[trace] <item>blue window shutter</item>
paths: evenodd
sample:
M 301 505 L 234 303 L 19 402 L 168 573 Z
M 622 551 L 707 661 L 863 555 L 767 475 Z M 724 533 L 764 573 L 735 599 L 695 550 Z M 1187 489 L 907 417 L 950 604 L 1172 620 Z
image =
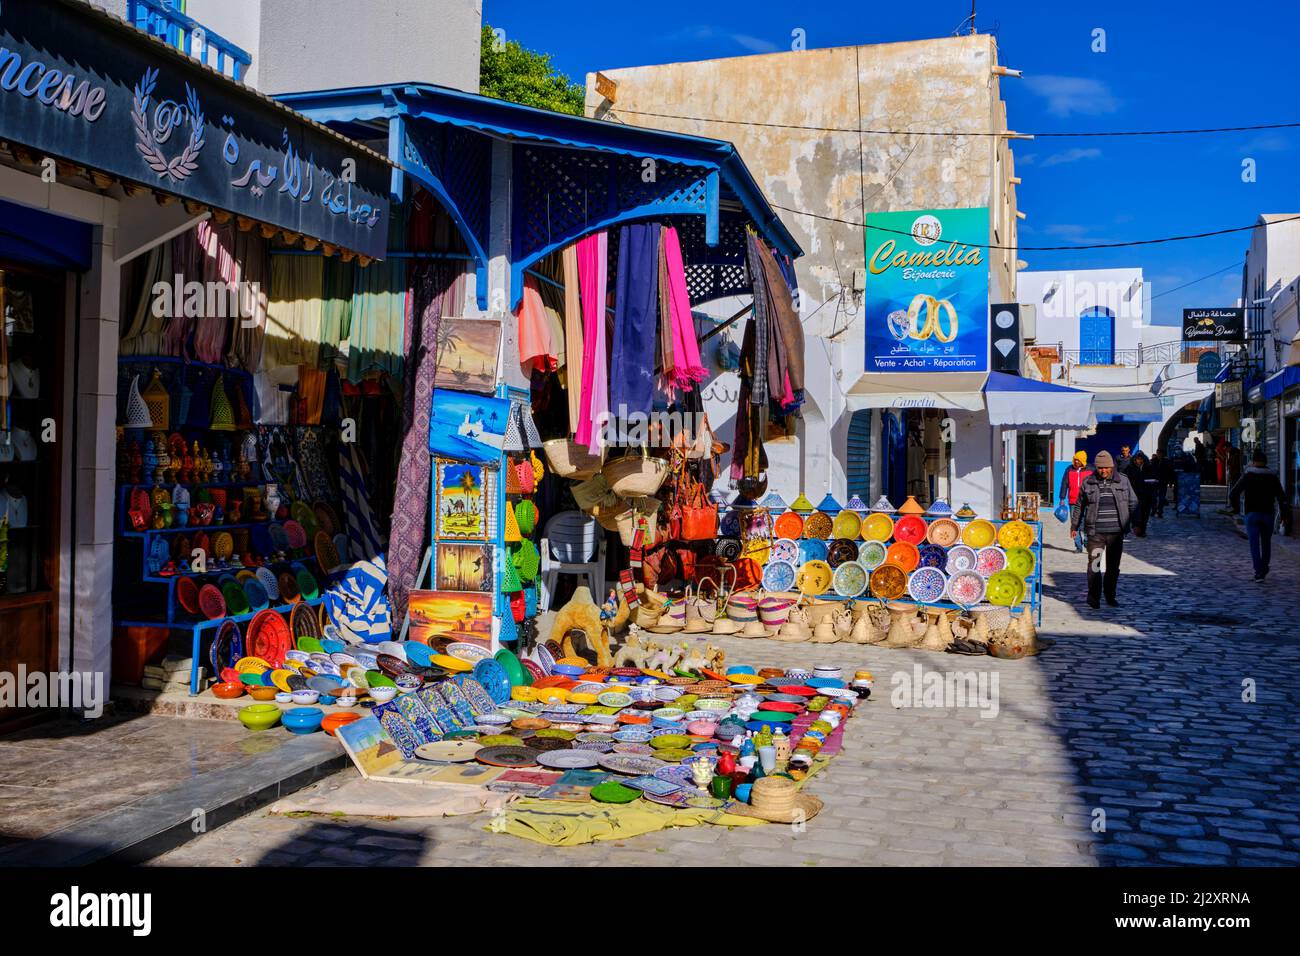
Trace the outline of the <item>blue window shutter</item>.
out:
M 847 453 L 847 496 L 858 495 L 870 503 L 872 409 L 861 409 L 852 414 L 848 430 Z

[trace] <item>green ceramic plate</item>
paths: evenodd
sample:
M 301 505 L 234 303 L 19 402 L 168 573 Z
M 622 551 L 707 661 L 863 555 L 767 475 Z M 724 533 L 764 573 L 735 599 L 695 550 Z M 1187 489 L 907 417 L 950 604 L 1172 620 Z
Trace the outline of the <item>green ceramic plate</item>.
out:
M 384 686 L 389 687 L 396 687 L 394 681 L 385 675 L 378 671 L 367 671 L 365 676 L 367 684 L 371 688 Z
M 692 743 L 691 739 L 688 735 L 676 734 L 665 734 L 651 739 L 650 746 L 656 750 L 689 749 Z
M 495 746 L 523 746 L 525 741 L 521 738 L 511 735 L 499 734 L 501 735 L 487 735 L 480 738 L 478 742 L 486 747 Z
M 495 656 L 496 661 L 504 668 L 512 686 L 526 686 L 531 683 L 530 677 L 516 655 L 508 649 L 502 648 Z
M 1011 548 L 1006 551 L 1006 569 L 1023 579 L 1032 575 L 1035 569 L 1035 558 L 1033 552 L 1027 548 Z
M 590 795 L 593 800 L 606 803 L 623 804 L 632 802 L 641 796 L 641 792 L 614 782 L 599 783 L 591 789 Z
M 782 712 L 758 711 L 749 716 L 749 721 L 760 721 L 770 723 L 782 723 L 791 722 L 794 716 L 793 714 Z

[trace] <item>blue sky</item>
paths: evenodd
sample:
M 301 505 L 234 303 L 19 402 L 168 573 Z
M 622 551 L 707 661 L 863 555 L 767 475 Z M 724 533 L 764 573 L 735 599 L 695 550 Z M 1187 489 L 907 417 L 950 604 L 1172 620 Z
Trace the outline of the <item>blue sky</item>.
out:
M 1181 3 L 1089 3 L 1086 10 L 1027 0 L 980 0 L 977 24 L 998 38 L 1000 62 L 1025 73 L 1001 84 L 1011 128 L 1022 131 L 1101 131 L 1216 127 L 1300 121 L 1300 3 L 1240 7 L 1198 0 Z M 1248 225 L 1261 213 L 1300 213 L 1300 129 L 1191 136 L 1046 139 L 1016 142 L 1021 207 L 1030 217 L 1020 226 L 1022 247 L 1134 240 Z M 950 35 L 970 12 L 965 0 L 919 4 L 824 0 L 798 4 L 768 0 L 592 4 L 564 1 L 484 0 L 484 20 L 525 46 L 554 54 L 556 65 L 577 80 L 596 69 L 743 55 L 789 49 L 792 29 L 803 28 L 809 48 L 889 42 Z M 1154 295 L 1153 320 L 1176 324 L 1184 307 L 1232 305 L 1240 289 L 1240 267 L 1250 233 L 1128 249 L 1021 253 L 1032 269 L 1141 266 Z M 1230 265 L 1226 271 L 1182 291 L 1159 294 Z M 1242 182 L 1242 161 L 1255 160 L 1256 182 Z M 1092 52 L 1093 30 L 1105 30 L 1106 52 Z M 823 212 L 850 219 L 842 209 Z

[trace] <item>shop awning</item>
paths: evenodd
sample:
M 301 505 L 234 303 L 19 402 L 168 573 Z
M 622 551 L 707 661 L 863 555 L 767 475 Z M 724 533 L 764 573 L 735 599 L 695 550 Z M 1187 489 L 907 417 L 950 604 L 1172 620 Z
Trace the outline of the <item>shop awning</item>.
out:
M 1094 393 L 998 372 L 990 372 L 984 389 L 985 399 L 991 424 L 1020 429 L 1066 429 L 1085 430 L 1095 426 L 1096 420 L 1093 416 Z
M 1251 400 L 1266 401 L 1277 398 L 1289 389 L 1300 386 L 1300 366 L 1288 366 L 1265 379 L 1259 386 L 1259 396 L 1256 400 L 1253 395 Z
M 1112 422 L 1140 423 L 1147 422 L 1160 422 L 1163 418 L 1163 411 L 1159 397 L 1147 391 L 1124 391 L 1120 392 L 1098 392 L 1093 394 L 1093 412 L 1098 423 Z
M 977 411 L 985 408 L 983 390 L 989 373 L 979 372 L 905 373 L 865 373 L 846 395 L 850 409 L 883 408 L 897 409 L 916 408 L 951 409 Z

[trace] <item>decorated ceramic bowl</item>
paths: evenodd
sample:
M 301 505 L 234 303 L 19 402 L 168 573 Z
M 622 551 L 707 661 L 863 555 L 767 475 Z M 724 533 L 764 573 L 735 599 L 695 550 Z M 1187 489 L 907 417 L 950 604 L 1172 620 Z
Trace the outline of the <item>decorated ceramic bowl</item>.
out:
M 1006 569 L 1023 579 L 1032 576 L 1036 567 L 1036 559 L 1031 549 L 1017 547 L 1006 550 Z
M 906 592 L 907 582 L 907 572 L 896 565 L 887 563 L 879 566 L 871 572 L 869 580 L 870 591 L 873 596 L 886 600 L 894 600 Z
M 801 539 L 799 546 L 800 563 L 811 561 L 825 561 L 827 557 L 828 545 L 824 539 Z
M 926 603 L 931 603 L 941 600 L 947 584 L 947 579 L 941 571 L 932 567 L 921 567 L 912 572 L 908 580 L 908 592 L 915 601 Z
M 978 604 L 984 599 L 985 591 L 985 579 L 972 569 L 958 570 L 949 577 L 947 590 L 948 598 L 954 603 L 966 606 Z
M 975 570 L 986 578 L 1005 568 L 1006 564 L 1006 553 L 998 546 L 989 546 L 978 550 Z
M 792 565 L 798 561 L 799 551 L 798 541 L 786 538 L 778 538 L 772 543 L 771 554 L 771 560 L 788 562 Z
M 938 545 L 930 543 L 920 544 L 918 549 L 920 558 L 919 565 L 944 571 L 947 567 L 948 557 L 946 549 Z
M 856 539 L 861 531 L 862 517 L 853 511 L 846 510 L 838 512 L 833 520 L 831 534 L 837 538 Z
M 959 571 L 975 571 L 978 553 L 975 549 L 963 544 L 958 544 L 948 549 L 947 556 L 947 572 L 951 574 Z
M 927 530 L 927 538 L 931 543 L 945 548 L 954 545 L 960 539 L 961 531 L 956 522 L 949 518 L 943 517 L 931 522 Z
M 1025 592 L 1025 582 L 1010 571 L 1000 570 L 993 574 L 988 580 L 986 595 L 988 602 L 998 606 L 1012 607 L 1018 604 L 1023 600 Z
M 796 576 L 795 568 L 792 563 L 784 560 L 775 560 L 768 563 L 764 571 L 763 580 L 763 587 L 770 591 L 787 591 L 793 588 Z
M 848 561 L 855 561 L 858 553 L 857 545 L 853 541 L 846 538 L 835 538 L 828 544 L 826 561 L 833 569 Z
M 927 528 L 924 518 L 914 514 L 900 516 L 895 523 L 893 532 L 895 540 L 901 542 L 906 542 L 916 545 L 925 540 Z
M 1033 543 L 1035 537 L 1034 528 L 1027 523 L 1018 519 L 1006 522 L 998 531 L 998 543 L 1004 548 L 1025 548 Z
M 833 578 L 833 571 L 829 564 L 823 560 L 810 560 L 803 565 L 796 577 L 796 585 L 797 589 L 807 594 L 818 595 L 825 593 L 830 588 Z
M 888 541 L 892 535 L 894 523 L 890 515 L 879 512 L 873 512 L 866 517 L 862 523 L 861 535 L 865 541 Z
M 843 597 L 858 597 L 866 590 L 869 574 L 868 570 L 861 564 L 856 561 L 849 561 L 840 565 L 835 569 L 833 579 L 833 586 L 836 593 Z
M 962 531 L 962 542 L 975 549 L 987 547 L 993 544 L 997 536 L 997 531 L 994 525 L 986 519 L 976 518 L 966 524 Z
M 871 540 L 863 542 L 859 549 L 858 560 L 869 572 L 885 562 L 887 551 L 886 546 L 880 541 Z
M 902 541 L 896 541 L 887 548 L 886 562 L 897 566 L 908 572 L 913 570 L 920 564 L 920 557 L 919 550 L 915 544 Z

